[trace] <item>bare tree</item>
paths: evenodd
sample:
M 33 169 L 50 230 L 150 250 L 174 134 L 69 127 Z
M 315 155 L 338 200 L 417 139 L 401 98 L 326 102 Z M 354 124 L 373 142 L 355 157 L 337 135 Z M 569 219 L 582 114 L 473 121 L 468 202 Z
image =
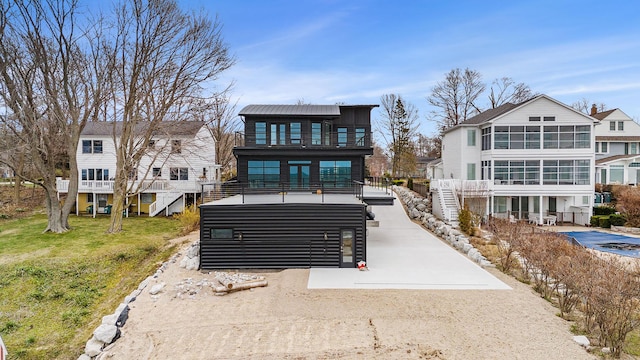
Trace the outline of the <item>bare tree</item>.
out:
M 440 138 L 436 136 L 437 137 L 432 137 L 426 136 L 422 134 L 418 134 L 415 143 L 414 147 L 416 156 L 423 157 L 427 157 L 436 158 L 440 156 Z
M 507 103 L 512 103 L 517 104 L 527 100 L 535 96 L 536 95 L 531 90 L 529 86 L 523 83 L 516 83 L 511 77 L 502 77 L 493 81 L 490 87 L 489 100 L 489 107 L 493 109 Z
M 26 173 L 19 162 L 12 165 L 17 176 L 35 183 L 45 189 L 48 220 L 46 231 L 61 233 L 69 230 L 68 217 L 75 202 L 78 185 L 78 171 L 71 171 L 67 201 L 58 199 L 56 184 L 56 167 L 68 161 L 70 168 L 76 169 L 76 150 L 80 133 L 87 121 L 95 116 L 103 94 L 102 87 L 104 83 L 100 60 L 101 52 L 99 34 L 88 29 L 77 30 L 77 0 L 39 1 L 1 0 L 0 5 L 0 76 L 4 91 L 0 95 L 12 115 L 4 118 L 4 122 L 16 140 L 15 147 L 21 147 L 36 173 Z
M 417 110 L 413 104 L 406 102 L 399 94 L 386 94 L 381 97 L 383 116 L 380 120 L 379 125 L 380 131 L 386 143 L 391 161 L 392 175 L 396 176 L 401 173 L 405 174 L 410 173 L 415 170 L 415 155 L 413 151 L 413 140 L 417 133 L 417 123 L 418 115 Z
M 486 87 L 482 81 L 480 73 L 474 70 L 456 68 L 447 73 L 444 80 L 439 82 L 431 89 L 431 94 L 426 98 L 430 104 L 438 109 L 432 112 L 432 119 L 436 121 L 441 131 L 448 129 L 461 123 L 479 112 L 480 108 L 477 104 L 478 99 L 484 91 Z
M 384 153 L 383 149 L 375 143 L 373 143 L 373 154 L 365 159 L 368 172 L 369 176 L 378 177 L 382 177 L 388 171 L 389 167 L 389 162 L 387 157 Z
M 205 120 L 212 135 L 215 141 L 215 151 L 217 162 L 221 167 L 222 173 L 227 174 L 232 173 L 236 166 L 233 150 L 235 143 L 235 132 L 239 131 L 240 125 L 236 112 L 236 103 L 231 102 L 226 92 L 216 95 L 212 98 L 209 111 L 207 111 Z
M 600 103 L 593 102 L 585 98 L 583 98 L 573 103 L 570 106 L 574 109 L 588 115 L 591 115 L 593 106 L 597 107 L 596 108 L 597 112 L 601 112 L 606 111 L 607 107 L 604 103 L 600 102 Z
M 114 196 L 109 233 L 122 231 L 122 211 L 127 198 L 133 191 L 134 182 L 128 182 L 131 173 L 135 172 L 141 160 L 148 150 L 148 143 L 154 133 L 158 131 L 161 123 L 166 120 L 183 121 L 189 117 L 191 106 L 201 100 L 204 86 L 218 78 L 219 74 L 233 65 L 234 61 L 222 39 L 221 26 L 217 18 L 213 19 L 201 14 L 188 14 L 182 11 L 174 0 L 133 0 L 119 5 L 114 9 L 115 23 L 113 42 L 109 44 L 110 52 L 108 73 L 111 77 L 112 92 L 111 107 L 104 114 L 107 119 L 119 124 L 119 132 L 114 131 L 117 163 L 114 184 Z

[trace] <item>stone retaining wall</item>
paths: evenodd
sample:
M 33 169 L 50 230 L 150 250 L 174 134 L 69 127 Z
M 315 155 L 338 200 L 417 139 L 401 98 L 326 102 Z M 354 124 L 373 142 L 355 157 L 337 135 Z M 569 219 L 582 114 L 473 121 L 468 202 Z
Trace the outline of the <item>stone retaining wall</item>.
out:
M 611 231 L 619 232 L 624 233 L 632 234 L 636 235 L 640 235 L 640 228 L 631 227 L 617 226 L 611 225 Z
M 429 212 L 431 208 L 429 199 L 425 198 L 418 194 L 406 188 L 398 186 L 393 186 L 393 189 L 405 206 L 407 213 L 410 218 L 421 222 L 428 230 L 448 243 L 453 247 L 466 255 L 472 260 L 482 266 L 486 266 L 493 267 L 494 265 L 489 261 L 475 248 L 470 243 L 468 237 L 457 228 L 438 219 L 434 215 Z

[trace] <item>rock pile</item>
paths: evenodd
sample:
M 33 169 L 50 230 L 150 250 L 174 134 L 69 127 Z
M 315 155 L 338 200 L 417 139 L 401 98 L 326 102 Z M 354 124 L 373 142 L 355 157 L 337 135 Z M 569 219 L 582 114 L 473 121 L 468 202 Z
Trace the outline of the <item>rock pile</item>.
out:
M 469 238 L 465 235 L 457 228 L 438 219 L 428 211 L 431 209 L 429 200 L 414 192 L 404 187 L 394 186 L 393 188 L 399 198 L 405 205 L 410 218 L 421 222 L 425 227 L 459 251 L 467 255 L 469 258 L 482 266 L 493 266 L 493 264 L 489 261 L 475 248 L 469 243 Z
M 181 254 L 179 253 L 172 257 L 169 261 L 163 263 L 153 275 L 148 277 L 139 284 L 138 288 L 130 293 L 116 309 L 113 314 L 107 315 L 102 318 L 102 323 L 94 330 L 92 338 L 86 343 L 84 352 L 77 360 L 89 360 L 99 358 L 101 354 L 109 349 L 111 345 L 121 336 L 120 328 L 127 322 L 129 311 L 129 304 L 134 301 L 150 283 L 166 270 L 167 266 L 171 263 L 175 263 Z M 153 290 L 157 285 L 151 288 Z
M 191 244 L 180 263 L 180 267 L 189 270 L 199 270 L 200 259 L 199 255 L 200 249 L 200 242 L 196 242 Z

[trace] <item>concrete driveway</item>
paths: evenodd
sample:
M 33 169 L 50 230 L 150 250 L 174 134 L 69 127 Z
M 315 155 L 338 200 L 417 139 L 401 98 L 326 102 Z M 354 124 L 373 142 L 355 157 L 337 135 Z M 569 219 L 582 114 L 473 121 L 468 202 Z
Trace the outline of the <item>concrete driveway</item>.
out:
M 308 289 L 454 289 L 467 290 L 472 289 L 483 290 L 512 289 L 469 259 L 408 218 L 399 200 L 396 200 L 393 206 L 379 206 L 372 208 L 381 226 L 369 228 L 367 239 L 367 258 L 368 272 L 355 269 L 313 268 L 309 271 Z

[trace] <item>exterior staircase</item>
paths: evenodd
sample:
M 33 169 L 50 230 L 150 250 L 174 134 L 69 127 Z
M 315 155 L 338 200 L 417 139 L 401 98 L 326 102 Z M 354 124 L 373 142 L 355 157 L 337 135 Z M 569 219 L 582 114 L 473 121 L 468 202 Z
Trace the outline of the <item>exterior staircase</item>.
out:
M 450 223 L 455 226 L 458 225 L 458 214 L 460 210 L 460 206 L 455 190 L 455 186 L 453 182 L 445 181 L 440 180 L 440 183 L 438 187 L 438 196 L 439 200 L 443 213 L 444 220 Z
M 156 201 L 149 206 L 149 216 L 153 217 L 159 214 L 163 211 L 166 211 L 168 207 L 183 196 L 183 192 L 175 191 L 170 192 L 158 193 L 156 195 Z

